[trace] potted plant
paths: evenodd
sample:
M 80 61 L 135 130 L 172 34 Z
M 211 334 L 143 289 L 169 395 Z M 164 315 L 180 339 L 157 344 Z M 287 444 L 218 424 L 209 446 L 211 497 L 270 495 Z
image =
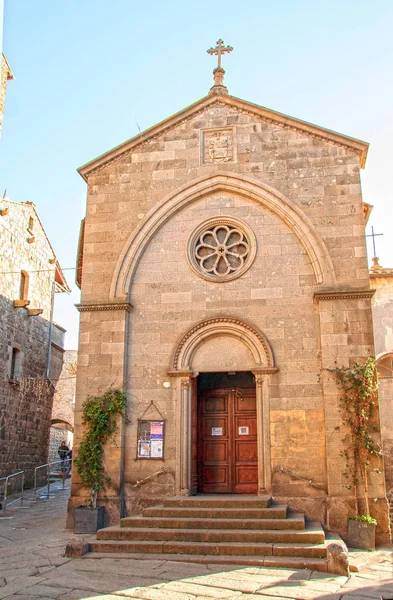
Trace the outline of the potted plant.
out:
M 89 396 L 82 405 L 82 423 L 85 427 L 83 437 L 74 463 L 81 478 L 83 485 L 89 488 L 89 496 L 84 506 L 75 507 L 74 524 L 74 533 L 93 533 L 104 526 L 104 507 L 97 507 L 97 498 L 100 491 L 104 490 L 106 485 L 110 483 L 110 478 L 106 475 L 103 461 L 104 445 L 115 433 L 118 428 L 118 417 L 126 417 L 126 395 L 119 389 L 110 389 L 100 396 Z
M 341 392 L 340 400 L 343 420 L 348 429 L 348 433 L 344 439 L 345 448 L 340 454 L 346 458 L 346 468 L 343 475 L 349 480 L 348 489 L 354 490 L 355 502 L 355 515 L 349 517 L 348 526 L 348 543 L 349 547 L 371 550 L 375 550 L 375 530 L 377 522 L 370 514 L 369 489 L 369 482 L 370 470 L 376 473 L 380 472 L 378 467 L 373 464 L 373 458 L 379 458 L 382 453 L 380 445 L 374 442 L 373 433 L 378 429 L 373 420 L 373 414 L 377 396 L 378 384 L 378 378 L 375 360 L 369 357 L 363 365 L 356 363 L 353 367 L 332 369 Z M 360 513 L 360 507 L 364 512 Z

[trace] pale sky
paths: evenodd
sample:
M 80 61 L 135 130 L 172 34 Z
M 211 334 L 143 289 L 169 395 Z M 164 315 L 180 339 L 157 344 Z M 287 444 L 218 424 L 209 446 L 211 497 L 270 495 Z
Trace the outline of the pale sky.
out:
M 370 148 L 366 169 L 362 172 L 363 200 L 375 206 L 368 225 L 385 234 L 377 239 L 377 253 L 383 266 L 393 267 L 392 221 L 393 125 L 393 0 L 333 0 L 326 2 L 311 0 L 260 0 L 215 2 L 204 0 L 193 3 L 176 0 L 142 2 L 131 0 L 5 0 L 3 47 L 16 79 L 8 85 L 3 133 L 0 142 L 0 194 L 6 189 L 10 200 L 34 202 L 73 291 L 71 296 L 57 294 L 55 320 L 68 330 L 66 340 L 67 348 L 77 348 L 78 315 L 73 303 L 79 302 L 79 294 L 73 280 L 79 226 L 85 210 L 86 185 L 76 171 L 78 167 L 142 131 L 206 95 L 212 84 L 212 71 L 217 61 L 206 52 L 220 37 L 235 48 L 233 53 L 224 57 L 225 81 L 232 95 L 369 142 Z

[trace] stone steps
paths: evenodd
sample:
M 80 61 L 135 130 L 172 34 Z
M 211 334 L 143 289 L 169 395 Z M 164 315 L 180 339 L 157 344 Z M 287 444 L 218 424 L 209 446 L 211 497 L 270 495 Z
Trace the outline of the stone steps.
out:
M 217 529 L 187 529 L 153 528 L 149 527 L 141 528 L 127 528 L 115 526 L 106 528 L 101 530 L 97 533 L 97 540 L 116 540 L 133 541 L 137 540 L 144 541 L 150 540 L 161 541 L 208 542 L 235 542 L 258 543 L 262 542 L 273 543 L 323 543 L 325 539 L 323 529 L 314 525 L 308 527 L 304 530 L 259 530 Z
M 271 497 L 265 496 L 246 496 L 240 495 L 236 498 L 232 495 L 217 497 L 217 495 L 202 495 L 200 496 L 181 497 L 170 498 L 166 499 L 163 504 L 164 507 L 172 507 L 177 508 L 181 507 L 200 508 L 233 508 L 237 509 L 242 508 L 268 508 L 271 502 Z
M 293 568 L 306 568 L 328 572 L 328 553 L 324 530 L 320 524 L 306 521 L 303 513 L 291 513 L 285 505 L 272 505 L 270 498 L 253 496 L 206 496 L 171 498 L 164 501 L 162 505 L 143 509 L 141 515 L 123 518 L 118 526 L 109 527 L 98 531 L 96 541 L 90 543 L 90 550 L 95 556 L 99 554 L 147 556 L 165 556 L 165 560 L 177 560 L 191 562 L 208 562 Z
M 130 517 L 122 519 L 120 526 L 123 528 L 141 528 L 145 527 L 150 528 L 189 529 L 212 529 L 265 530 L 305 530 L 305 525 L 304 514 L 290 515 L 287 519 L 232 519 L 208 518 L 150 517 Z
M 195 542 L 171 541 L 147 541 L 136 540 L 130 541 L 107 539 L 101 539 L 90 543 L 90 551 L 95 552 L 107 552 L 114 553 L 124 552 L 131 553 L 191 555 L 228 556 L 249 556 L 255 558 L 267 557 L 316 558 L 326 558 L 326 546 L 322 544 L 315 545 L 311 544 L 283 544 L 255 543 L 211 542 L 201 542 L 196 549 Z
M 146 508 L 141 512 L 144 517 L 163 517 L 161 518 L 173 517 L 179 519 L 190 518 L 213 519 L 256 519 L 286 519 L 288 507 L 284 505 L 271 506 L 266 508 L 219 508 L 197 507 L 169 507 L 161 506 Z M 128 517 L 121 521 L 127 521 Z
M 276 556 L 248 555 L 244 556 L 238 555 L 204 555 L 157 553 L 132 552 L 133 556 L 123 550 L 117 552 L 113 547 L 109 550 L 103 551 L 95 550 L 84 555 L 82 558 L 87 559 L 95 558 L 100 559 L 108 557 L 109 551 L 111 558 L 118 560 L 131 558 L 155 560 L 160 560 L 201 564 L 252 566 L 271 568 L 302 569 L 309 569 L 327 573 L 327 563 L 325 558 L 308 558 L 293 556 Z

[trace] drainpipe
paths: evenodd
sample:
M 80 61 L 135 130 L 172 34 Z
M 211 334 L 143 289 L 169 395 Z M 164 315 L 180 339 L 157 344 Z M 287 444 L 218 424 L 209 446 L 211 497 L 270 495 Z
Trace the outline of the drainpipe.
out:
M 49 379 L 50 371 L 51 351 L 53 332 L 53 318 L 54 310 L 55 288 L 55 279 L 52 283 L 51 302 L 49 332 L 48 350 L 47 357 L 46 378 Z

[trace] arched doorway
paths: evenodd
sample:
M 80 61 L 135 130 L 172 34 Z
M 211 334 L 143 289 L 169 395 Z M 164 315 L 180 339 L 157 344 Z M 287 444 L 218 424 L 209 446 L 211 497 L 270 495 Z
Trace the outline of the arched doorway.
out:
M 49 450 L 48 457 L 48 462 L 55 462 L 59 460 L 59 456 L 58 451 L 62 441 L 65 441 L 69 449 L 71 449 L 73 445 L 74 430 L 71 424 L 66 421 L 62 419 L 58 418 L 58 419 L 51 419 L 50 436 Z
M 177 347 L 169 375 L 175 379 L 174 396 L 177 416 L 176 421 L 177 493 L 181 495 L 192 495 L 198 493 L 252 493 L 265 494 L 269 492 L 271 483 L 269 425 L 269 391 L 268 380 L 277 370 L 269 342 L 261 332 L 249 324 L 233 317 L 219 317 L 200 322 L 184 335 Z M 242 460 L 245 479 L 239 477 Z M 217 465 L 211 469 L 211 463 L 216 457 Z

